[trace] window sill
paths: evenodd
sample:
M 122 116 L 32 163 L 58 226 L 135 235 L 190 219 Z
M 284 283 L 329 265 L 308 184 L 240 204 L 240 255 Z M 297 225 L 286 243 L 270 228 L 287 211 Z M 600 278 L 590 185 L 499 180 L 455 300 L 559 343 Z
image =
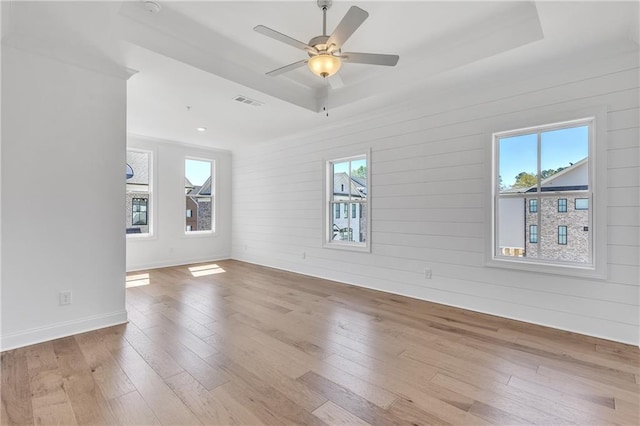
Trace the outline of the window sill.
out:
M 189 231 L 184 233 L 184 237 L 187 238 L 193 238 L 191 237 L 198 238 L 209 237 L 216 236 L 216 232 L 214 231 Z
M 575 277 L 597 280 L 606 280 L 606 273 L 605 269 L 599 270 L 592 264 L 584 265 L 574 265 L 554 263 L 554 262 L 531 261 L 503 258 L 493 258 L 484 262 L 485 266 L 489 267 L 522 271 L 535 273 Z
M 369 245 L 358 245 L 346 243 L 334 242 L 325 242 L 323 246 L 325 248 L 340 250 L 348 251 L 359 252 L 369 253 L 371 250 Z

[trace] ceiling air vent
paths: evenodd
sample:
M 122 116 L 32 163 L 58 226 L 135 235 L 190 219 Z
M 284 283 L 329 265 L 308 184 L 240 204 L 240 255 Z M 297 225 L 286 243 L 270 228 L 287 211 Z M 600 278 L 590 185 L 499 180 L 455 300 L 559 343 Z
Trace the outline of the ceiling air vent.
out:
M 264 105 L 264 103 L 262 102 L 251 99 L 245 96 L 244 96 L 239 95 L 234 98 L 234 100 L 247 105 L 255 106 L 259 107 Z

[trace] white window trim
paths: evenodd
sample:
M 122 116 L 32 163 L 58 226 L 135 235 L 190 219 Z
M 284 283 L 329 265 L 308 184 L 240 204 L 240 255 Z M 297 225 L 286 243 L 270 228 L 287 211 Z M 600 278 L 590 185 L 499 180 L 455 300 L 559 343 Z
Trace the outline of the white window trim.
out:
M 218 209 L 218 200 L 217 196 L 218 192 L 218 170 L 216 159 L 211 157 L 201 156 L 185 155 L 182 162 L 182 176 L 183 182 L 181 186 L 181 205 L 184 205 L 185 201 L 184 186 L 184 179 L 186 176 L 185 164 L 186 160 L 206 161 L 211 163 L 211 177 L 213 181 L 211 199 L 213 204 L 212 209 L 212 230 L 192 231 L 186 231 L 186 215 L 182 215 L 182 220 L 181 227 L 184 238 L 194 238 L 209 237 L 217 235 Z M 184 212 L 185 207 L 183 207 Z
M 140 234 L 126 234 L 126 239 L 131 240 L 141 240 L 148 241 L 157 239 L 155 227 L 156 209 L 155 182 L 157 182 L 156 169 L 155 165 L 157 150 L 154 148 L 147 148 L 149 149 L 126 146 L 126 151 L 145 153 L 149 153 L 149 194 L 147 208 L 147 220 L 149 231 L 148 233 Z M 126 190 L 126 179 L 125 181 L 125 192 Z
M 323 247 L 333 249 L 360 252 L 371 252 L 371 149 L 364 149 L 353 153 L 353 155 L 344 155 L 339 157 L 323 160 L 324 164 L 323 170 L 324 176 L 323 180 L 324 184 L 322 206 L 323 229 L 322 242 Z M 332 173 L 332 164 L 356 159 L 365 157 L 367 168 L 367 188 L 366 209 L 367 221 L 366 225 L 367 237 L 365 243 L 358 243 L 345 241 L 331 240 L 331 236 L 332 228 L 329 223 L 333 207 L 330 201 L 333 194 Z M 348 208 L 348 216 L 350 219 L 351 213 L 350 208 Z
M 486 136 L 491 144 L 487 160 L 488 168 L 486 198 L 488 200 L 486 208 L 486 220 L 488 224 L 485 228 L 485 266 L 558 275 L 565 275 L 602 280 L 607 278 L 607 204 L 606 199 L 607 177 L 607 110 L 605 106 L 594 107 L 572 111 L 562 110 L 562 106 L 546 108 L 533 114 L 529 111 L 530 116 L 523 115 L 500 127 L 516 129 L 517 130 L 496 132 Z M 590 228 L 592 232 L 591 247 L 591 263 L 586 265 L 562 263 L 544 260 L 499 257 L 495 255 L 496 239 L 496 192 L 497 173 L 495 166 L 497 155 L 496 137 L 504 137 L 510 134 L 520 134 L 528 130 L 532 132 L 556 128 L 562 126 L 579 125 L 587 120 L 592 120 L 589 151 L 589 183 L 593 196 L 590 201 L 591 217 Z

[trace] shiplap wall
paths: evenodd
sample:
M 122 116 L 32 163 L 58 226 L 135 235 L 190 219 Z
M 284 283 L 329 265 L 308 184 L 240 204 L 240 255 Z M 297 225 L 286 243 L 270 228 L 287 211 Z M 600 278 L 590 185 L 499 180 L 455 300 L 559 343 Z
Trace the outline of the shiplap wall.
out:
M 429 92 L 415 94 L 427 100 L 406 102 L 352 122 L 334 125 L 329 118 L 326 129 L 233 152 L 233 220 L 232 257 L 242 260 L 367 287 L 639 345 L 640 193 L 638 49 L 593 64 L 545 73 L 519 83 L 433 97 Z M 608 140 L 596 142 L 607 144 L 607 196 L 600 198 L 607 200 L 607 279 L 601 280 L 510 270 L 485 266 L 486 229 L 491 223 L 486 211 L 491 200 L 489 190 L 491 133 L 536 124 L 536 117 L 588 108 L 606 108 Z M 362 153 L 371 148 L 372 253 L 360 253 L 322 248 L 324 160 Z M 433 278 L 426 280 L 423 269 L 432 268 Z

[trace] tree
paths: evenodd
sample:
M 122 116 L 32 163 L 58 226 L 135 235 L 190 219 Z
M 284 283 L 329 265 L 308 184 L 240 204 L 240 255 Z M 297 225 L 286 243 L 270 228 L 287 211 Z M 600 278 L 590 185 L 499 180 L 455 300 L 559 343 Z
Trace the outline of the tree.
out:
M 555 169 L 549 169 L 541 171 L 541 178 L 544 179 L 545 179 L 567 168 L 565 167 L 560 167 L 560 168 L 553 170 Z
M 360 166 L 359 168 L 355 169 L 352 170 L 351 175 L 354 177 L 362 178 L 366 178 L 367 176 L 367 167 L 365 166 Z
M 527 188 L 536 185 L 537 181 L 536 175 L 530 173 L 524 172 L 520 172 L 515 178 L 515 183 L 513 184 L 513 188 Z

